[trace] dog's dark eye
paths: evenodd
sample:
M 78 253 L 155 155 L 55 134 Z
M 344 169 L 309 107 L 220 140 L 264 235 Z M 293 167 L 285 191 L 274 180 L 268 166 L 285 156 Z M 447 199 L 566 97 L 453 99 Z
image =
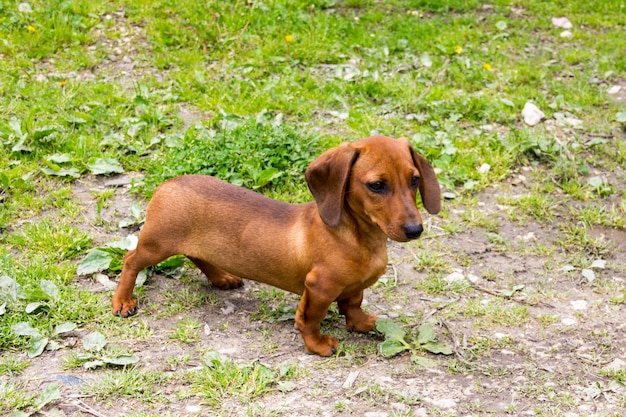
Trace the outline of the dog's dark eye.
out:
M 381 194 L 385 192 L 386 190 L 386 185 L 384 182 L 380 181 L 376 181 L 374 182 L 368 183 L 367 186 L 369 190 L 375 193 Z
M 415 190 L 416 189 L 418 188 L 420 181 L 420 177 L 418 176 L 413 176 L 411 180 L 411 188 Z

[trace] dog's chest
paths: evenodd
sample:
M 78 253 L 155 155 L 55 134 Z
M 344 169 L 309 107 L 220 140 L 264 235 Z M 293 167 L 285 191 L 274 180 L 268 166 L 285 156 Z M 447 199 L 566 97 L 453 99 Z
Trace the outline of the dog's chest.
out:
M 362 268 L 361 275 L 361 282 L 365 288 L 374 284 L 384 273 L 386 269 L 388 260 L 386 246 L 383 247 L 370 251 L 364 256 L 367 260 L 361 264 Z

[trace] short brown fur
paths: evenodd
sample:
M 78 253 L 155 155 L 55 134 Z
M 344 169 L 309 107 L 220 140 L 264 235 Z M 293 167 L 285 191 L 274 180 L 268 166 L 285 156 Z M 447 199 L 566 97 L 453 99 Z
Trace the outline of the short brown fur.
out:
M 147 209 L 145 223 L 139 237 L 137 248 L 126 253 L 120 281 L 112 300 L 112 313 L 126 317 L 136 313 L 137 303 L 132 294 L 138 272 L 173 255 L 184 254 L 196 264 L 214 285 L 224 290 L 242 286 L 242 278 L 255 280 L 301 295 L 295 318 L 295 325 L 302 335 L 306 349 L 323 357 L 335 353 L 338 343 L 335 338 L 320 333 L 320 324 L 332 302 L 337 301 L 341 315 L 345 315 L 348 330 L 367 333 L 374 328 L 376 317 L 362 311 L 363 290 L 375 283 L 384 272 L 387 264 L 386 238 L 402 242 L 418 238 L 422 231 L 422 219 L 415 203 L 418 189 L 427 212 L 435 214 L 440 210 L 440 188 L 434 172 L 426 160 L 414 151 L 407 140 L 375 136 L 352 143 L 346 143 L 325 152 L 308 167 L 305 177 L 316 202 L 301 204 L 280 202 L 212 177 L 195 175 L 178 177 L 165 182 L 156 189 Z

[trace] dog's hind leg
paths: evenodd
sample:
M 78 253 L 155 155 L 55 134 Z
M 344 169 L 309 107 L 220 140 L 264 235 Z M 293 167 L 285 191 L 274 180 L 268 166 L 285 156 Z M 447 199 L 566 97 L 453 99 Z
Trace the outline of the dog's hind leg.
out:
M 372 330 L 375 326 L 377 317 L 366 313 L 362 310 L 361 306 L 363 298 L 363 290 L 344 298 L 342 298 L 337 301 L 340 313 L 346 316 L 346 326 L 349 331 L 355 331 L 361 333 L 366 333 Z
M 198 258 L 189 257 L 190 260 L 205 274 L 212 284 L 220 289 L 224 290 L 240 288 L 244 283 L 242 279 L 223 270 L 205 261 Z

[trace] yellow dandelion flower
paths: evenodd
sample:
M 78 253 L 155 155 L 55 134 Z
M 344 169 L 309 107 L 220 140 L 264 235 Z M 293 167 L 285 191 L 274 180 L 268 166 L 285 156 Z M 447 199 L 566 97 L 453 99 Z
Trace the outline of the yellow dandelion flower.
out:
M 36 31 L 35 27 L 31 26 L 33 25 L 29 25 L 28 24 L 27 29 L 30 33 L 35 33 Z
M 490 72 L 493 70 L 491 65 L 489 63 L 485 63 L 483 66 L 484 68 L 485 69 Z
M 285 41 L 288 42 L 293 42 L 294 38 L 293 35 L 286 35 L 285 37 Z
M 460 54 L 463 50 L 463 48 L 462 47 L 457 45 L 454 49 L 454 50 L 456 54 Z
M 59 83 L 60 87 L 65 88 L 67 84 L 67 81 L 63 80 L 65 81 L 62 81 Z

